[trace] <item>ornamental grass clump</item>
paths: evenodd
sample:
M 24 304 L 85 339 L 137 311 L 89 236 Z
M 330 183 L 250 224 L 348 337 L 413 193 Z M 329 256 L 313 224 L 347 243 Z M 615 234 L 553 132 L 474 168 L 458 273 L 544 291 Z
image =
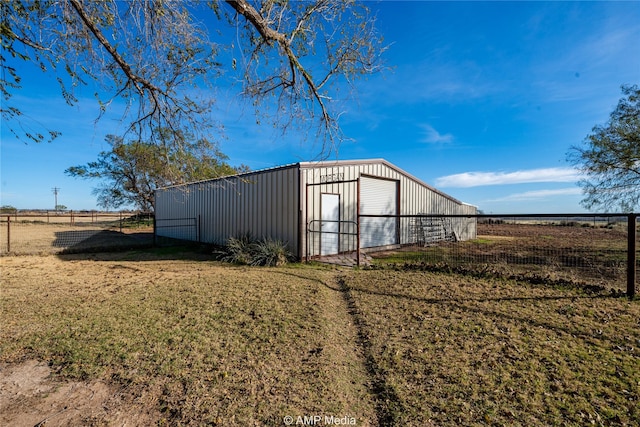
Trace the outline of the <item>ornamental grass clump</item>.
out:
M 264 238 L 252 244 L 252 254 L 251 265 L 268 266 L 279 266 L 284 265 L 293 259 L 293 255 L 288 251 L 286 243 L 270 238 Z
M 251 248 L 254 240 L 250 233 L 245 233 L 228 239 L 227 244 L 223 251 L 219 253 L 221 261 L 237 264 L 251 264 L 252 254 L 251 256 L 252 250 Z
M 290 251 L 289 251 L 285 242 L 267 237 L 257 240 L 249 233 L 245 233 L 236 237 L 232 237 L 228 239 L 226 247 L 220 254 L 220 260 L 231 263 L 244 265 L 261 266 L 278 266 L 285 265 L 294 258 Z

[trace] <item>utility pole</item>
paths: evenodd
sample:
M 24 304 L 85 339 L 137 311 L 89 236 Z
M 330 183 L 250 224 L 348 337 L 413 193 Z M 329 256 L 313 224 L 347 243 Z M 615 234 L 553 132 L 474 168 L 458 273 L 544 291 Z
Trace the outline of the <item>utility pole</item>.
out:
M 58 211 L 58 202 L 57 198 L 60 188 L 56 187 L 52 188 L 52 189 L 55 199 L 55 201 L 54 210 Z

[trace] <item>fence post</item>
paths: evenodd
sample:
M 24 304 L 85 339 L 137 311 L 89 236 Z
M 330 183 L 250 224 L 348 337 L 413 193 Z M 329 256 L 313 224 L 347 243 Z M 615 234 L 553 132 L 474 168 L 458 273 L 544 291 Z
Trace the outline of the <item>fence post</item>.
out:
M 202 243 L 201 240 L 201 216 L 199 213 L 197 220 L 198 220 L 197 229 L 197 239 L 198 243 Z
M 628 238 L 627 261 L 627 295 L 630 299 L 634 298 L 635 294 L 636 266 L 636 223 L 638 214 L 633 213 L 628 215 Z
M 153 217 L 153 245 L 154 247 L 157 246 L 157 232 L 156 217 L 154 212 Z
M 11 217 L 9 214 L 7 217 L 7 252 L 9 253 L 11 249 L 10 246 L 10 227 Z
M 358 268 L 361 264 L 360 253 L 360 243 L 361 245 L 360 236 L 360 206 L 361 202 L 360 197 L 360 184 L 361 182 L 359 177 L 357 180 L 357 189 L 356 212 L 356 260 Z

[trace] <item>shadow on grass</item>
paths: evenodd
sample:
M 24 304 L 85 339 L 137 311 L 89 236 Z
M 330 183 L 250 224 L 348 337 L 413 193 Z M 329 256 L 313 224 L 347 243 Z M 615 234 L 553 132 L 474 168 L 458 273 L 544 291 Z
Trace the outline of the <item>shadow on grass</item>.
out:
M 564 300 L 573 302 L 588 299 L 618 299 L 631 303 L 620 294 L 603 293 L 597 294 L 585 294 L 565 289 L 560 291 L 573 293 L 569 295 L 533 296 L 511 297 L 484 297 L 476 298 L 472 297 L 466 298 L 455 297 L 447 298 L 425 298 L 395 293 L 365 289 L 349 285 L 345 280 L 344 288 L 351 293 L 360 293 L 396 299 L 401 299 L 419 302 L 431 305 L 446 305 L 467 312 L 480 314 L 495 318 L 518 322 L 537 327 L 564 333 L 573 336 L 578 337 L 586 341 L 594 340 L 594 335 L 585 332 L 577 328 L 573 328 L 571 322 L 561 325 L 528 316 L 519 315 L 517 311 L 504 312 L 487 307 L 474 306 L 475 303 L 491 303 L 520 302 L 562 301 Z M 615 346 L 626 346 L 624 337 L 617 338 L 600 335 L 596 339 L 607 341 Z
M 65 248 L 57 254 L 65 257 L 61 259 L 84 259 L 110 261 L 125 261 L 184 260 L 218 262 L 222 265 L 233 266 L 249 266 L 249 264 L 235 263 L 223 260 L 229 252 L 224 246 L 208 243 L 202 243 L 190 240 L 185 240 L 159 236 L 154 237 L 152 233 L 120 233 L 113 231 L 85 230 L 85 231 L 56 232 L 56 240 L 53 246 Z M 278 256 L 277 248 L 267 248 L 265 258 Z
M 389 374 L 377 360 L 376 353 L 372 345 L 372 338 L 370 334 L 370 328 L 367 324 L 365 319 L 358 307 L 358 303 L 351 289 L 347 284 L 343 276 L 337 278 L 339 290 L 349 313 L 357 331 L 357 341 L 358 345 L 362 351 L 365 359 L 365 366 L 371 380 L 370 389 L 376 400 L 376 415 L 380 426 L 397 425 L 402 415 L 406 410 L 403 403 L 394 386 L 389 380 Z
M 52 246 L 56 248 L 62 248 L 58 255 L 104 252 L 117 252 L 143 248 L 151 248 L 153 245 L 153 234 L 148 232 L 132 233 L 122 233 L 112 230 L 103 230 L 90 229 L 86 230 L 77 230 L 56 232 Z
M 154 239 L 153 233 L 145 232 L 122 233 L 112 230 L 81 230 L 56 233 L 55 247 L 62 248 L 57 254 L 60 259 L 65 260 L 120 261 L 126 262 L 149 261 L 177 260 L 200 261 L 215 261 L 214 251 L 219 250 L 218 246 L 163 237 Z
M 572 327 L 570 321 L 563 325 L 559 325 L 539 319 L 518 315 L 517 310 L 507 313 L 492 309 L 488 307 L 484 308 L 472 305 L 478 303 L 484 303 L 529 302 L 533 303 L 540 302 L 592 300 L 597 299 L 607 300 L 616 299 L 630 303 L 622 293 L 612 293 L 604 290 L 599 293 L 586 293 L 577 289 L 558 288 L 558 291 L 565 293 L 560 295 L 491 297 L 467 297 L 433 298 L 418 297 L 399 293 L 372 290 L 359 287 L 355 287 L 348 283 L 348 278 L 342 275 L 338 276 L 338 284 L 334 287 L 324 281 L 289 272 L 281 272 L 285 274 L 314 281 L 332 290 L 349 296 L 354 302 L 358 299 L 353 294 L 358 293 L 389 298 L 399 300 L 407 300 L 432 305 L 443 305 L 452 306 L 464 311 L 487 315 L 492 317 L 506 319 L 560 332 L 579 337 L 585 340 L 592 340 L 594 336 Z M 614 345 L 626 346 L 623 336 L 619 339 L 599 335 L 597 339 L 603 339 Z
M 391 426 L 396 425 L 405 409 L 402 401 L 399 397 L 394 386 L 388 380 L 388 373 L 378 362 L 371 343 L 371 337 L 366 322 L 357 306 L 357 302 L 343 275 L 336 271 L 336 288 L 321 279 L 289 271 L 275 271 L 280 274 L 314 282 L 331 290 L 339 293 L 346 306 L 349 315 L 356 329 L 357 337 L 357 344 L 361 351 L 364 358 L 364 364 L 370 380 L 369 388 L 375 400 L 376 417 L 380 426 Z
M 617 298 L 618 295 L 602 293 L 588 293 L 575 289 L 557 288 L 559 295 L 476 297 L 421 297 L 402 293 L 368 289 L 350 284 L 348 275 L 336 270 L 335 284 L 314 277 L 310 277 L 301 272 L 285 271 L 278 271 L 278 273 L 315 282 L 341 295 L 357 331 L 357 343 L 361 350 L 370 380 L 370 390 L 376 401 L 376 414 L 380 425 L 395 425 L 405 410 L 404 405 L 373 347 L 370 329 L 363 311 L 359 294 L 363 294 L 382 297 L 389 301 L 395 300 L 399 301 L 406 300 L 422 304 L 439 306 L 467 312 L 472 316 L 476 314 L 554 331 L 576 337 L 589 343 L 595 339 L 606 341 L 613 346 L 623 347 L 627 344 L 623 337 L 603 335 L 595 336 L 570 323 L 560 324 L 545 320 L 544 316 L 530 316 L 514 310 L 505 312 L 499 307 L 511 302 L 535 303 L 540 302 L 566 301 L 571 302 L 580 300 L 607 299 Z M 411 274 L 409 271 L 400 274 Z

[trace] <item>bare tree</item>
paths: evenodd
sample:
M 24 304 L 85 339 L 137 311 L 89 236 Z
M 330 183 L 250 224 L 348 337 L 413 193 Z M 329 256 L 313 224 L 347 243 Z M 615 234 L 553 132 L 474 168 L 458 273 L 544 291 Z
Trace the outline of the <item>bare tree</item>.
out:
M 375 29 L 375 19 L 361 2 L 340 0 L 292 1 L 283 0 L 235 1 L 134 0 L 122 1 L 44 0 L 40 1 L 15 0 L 1 3 L 0 38 L 2 42 L 1 65 L 2 118 L 16 135 L 34 141 L 52 140 L 60 134 L 58 130 L 38 131 L 24 120 L 21 109 L 11 103 L 11 96 L 22 87 L 20 68 L 12 65 L 21 60 L 37 64 L 44 72 L 55 73 L 64 100 L 71 105 L 77 102 L 75 88 L 94 80 L 101 88 L 97 95 L 101 116 L 115 100 L 124 100 L 127 108 L 123 116 L 125 131 L 137 133 L 136 138 L 154 141 L 154 128 L 198 135 L 214 131 L 219 124 L 211 114 L 213 100 L 207 91 L 195 90 L 215 87 L 222 73 L 235 74 L 243 83 L 242 94 L 249 98 L 259 110 L 269 112 L 275 125 L 285 130 L 293 123 L 318 130 L 323 152 L 333 149 L 333 144 L 342 138 L 339 126 L 341 91 L 358 77 L 379 71 L 382 42 Z M 223 64 L 223 47 L 239 54 L 227 65 Z M 230 27 L 236 36 L 228 40 L 220 38 Z
M 293 121 L 318 119 L 330 140 L 340 135 L 338 123 L 339 111 L 332 110 L 332 84 L 335 79 L 343 78 L 349 84 L 359 76 L 375 72 L 380 68 L 379 55 L 382 49 L 374 27 L 374 21 L 363 6 L 352 1 L 279 2 L 273 1 L 262 2 L 258 11 L 246 0 L 226 2 L 247 21 L 243 56 L 245 95 L 260 100 L 272 94 L 277 101 L 277 111 L 287 124 Z M 279 59 L 272 64 L 264 64 L 262 58 L 273 57 Z

